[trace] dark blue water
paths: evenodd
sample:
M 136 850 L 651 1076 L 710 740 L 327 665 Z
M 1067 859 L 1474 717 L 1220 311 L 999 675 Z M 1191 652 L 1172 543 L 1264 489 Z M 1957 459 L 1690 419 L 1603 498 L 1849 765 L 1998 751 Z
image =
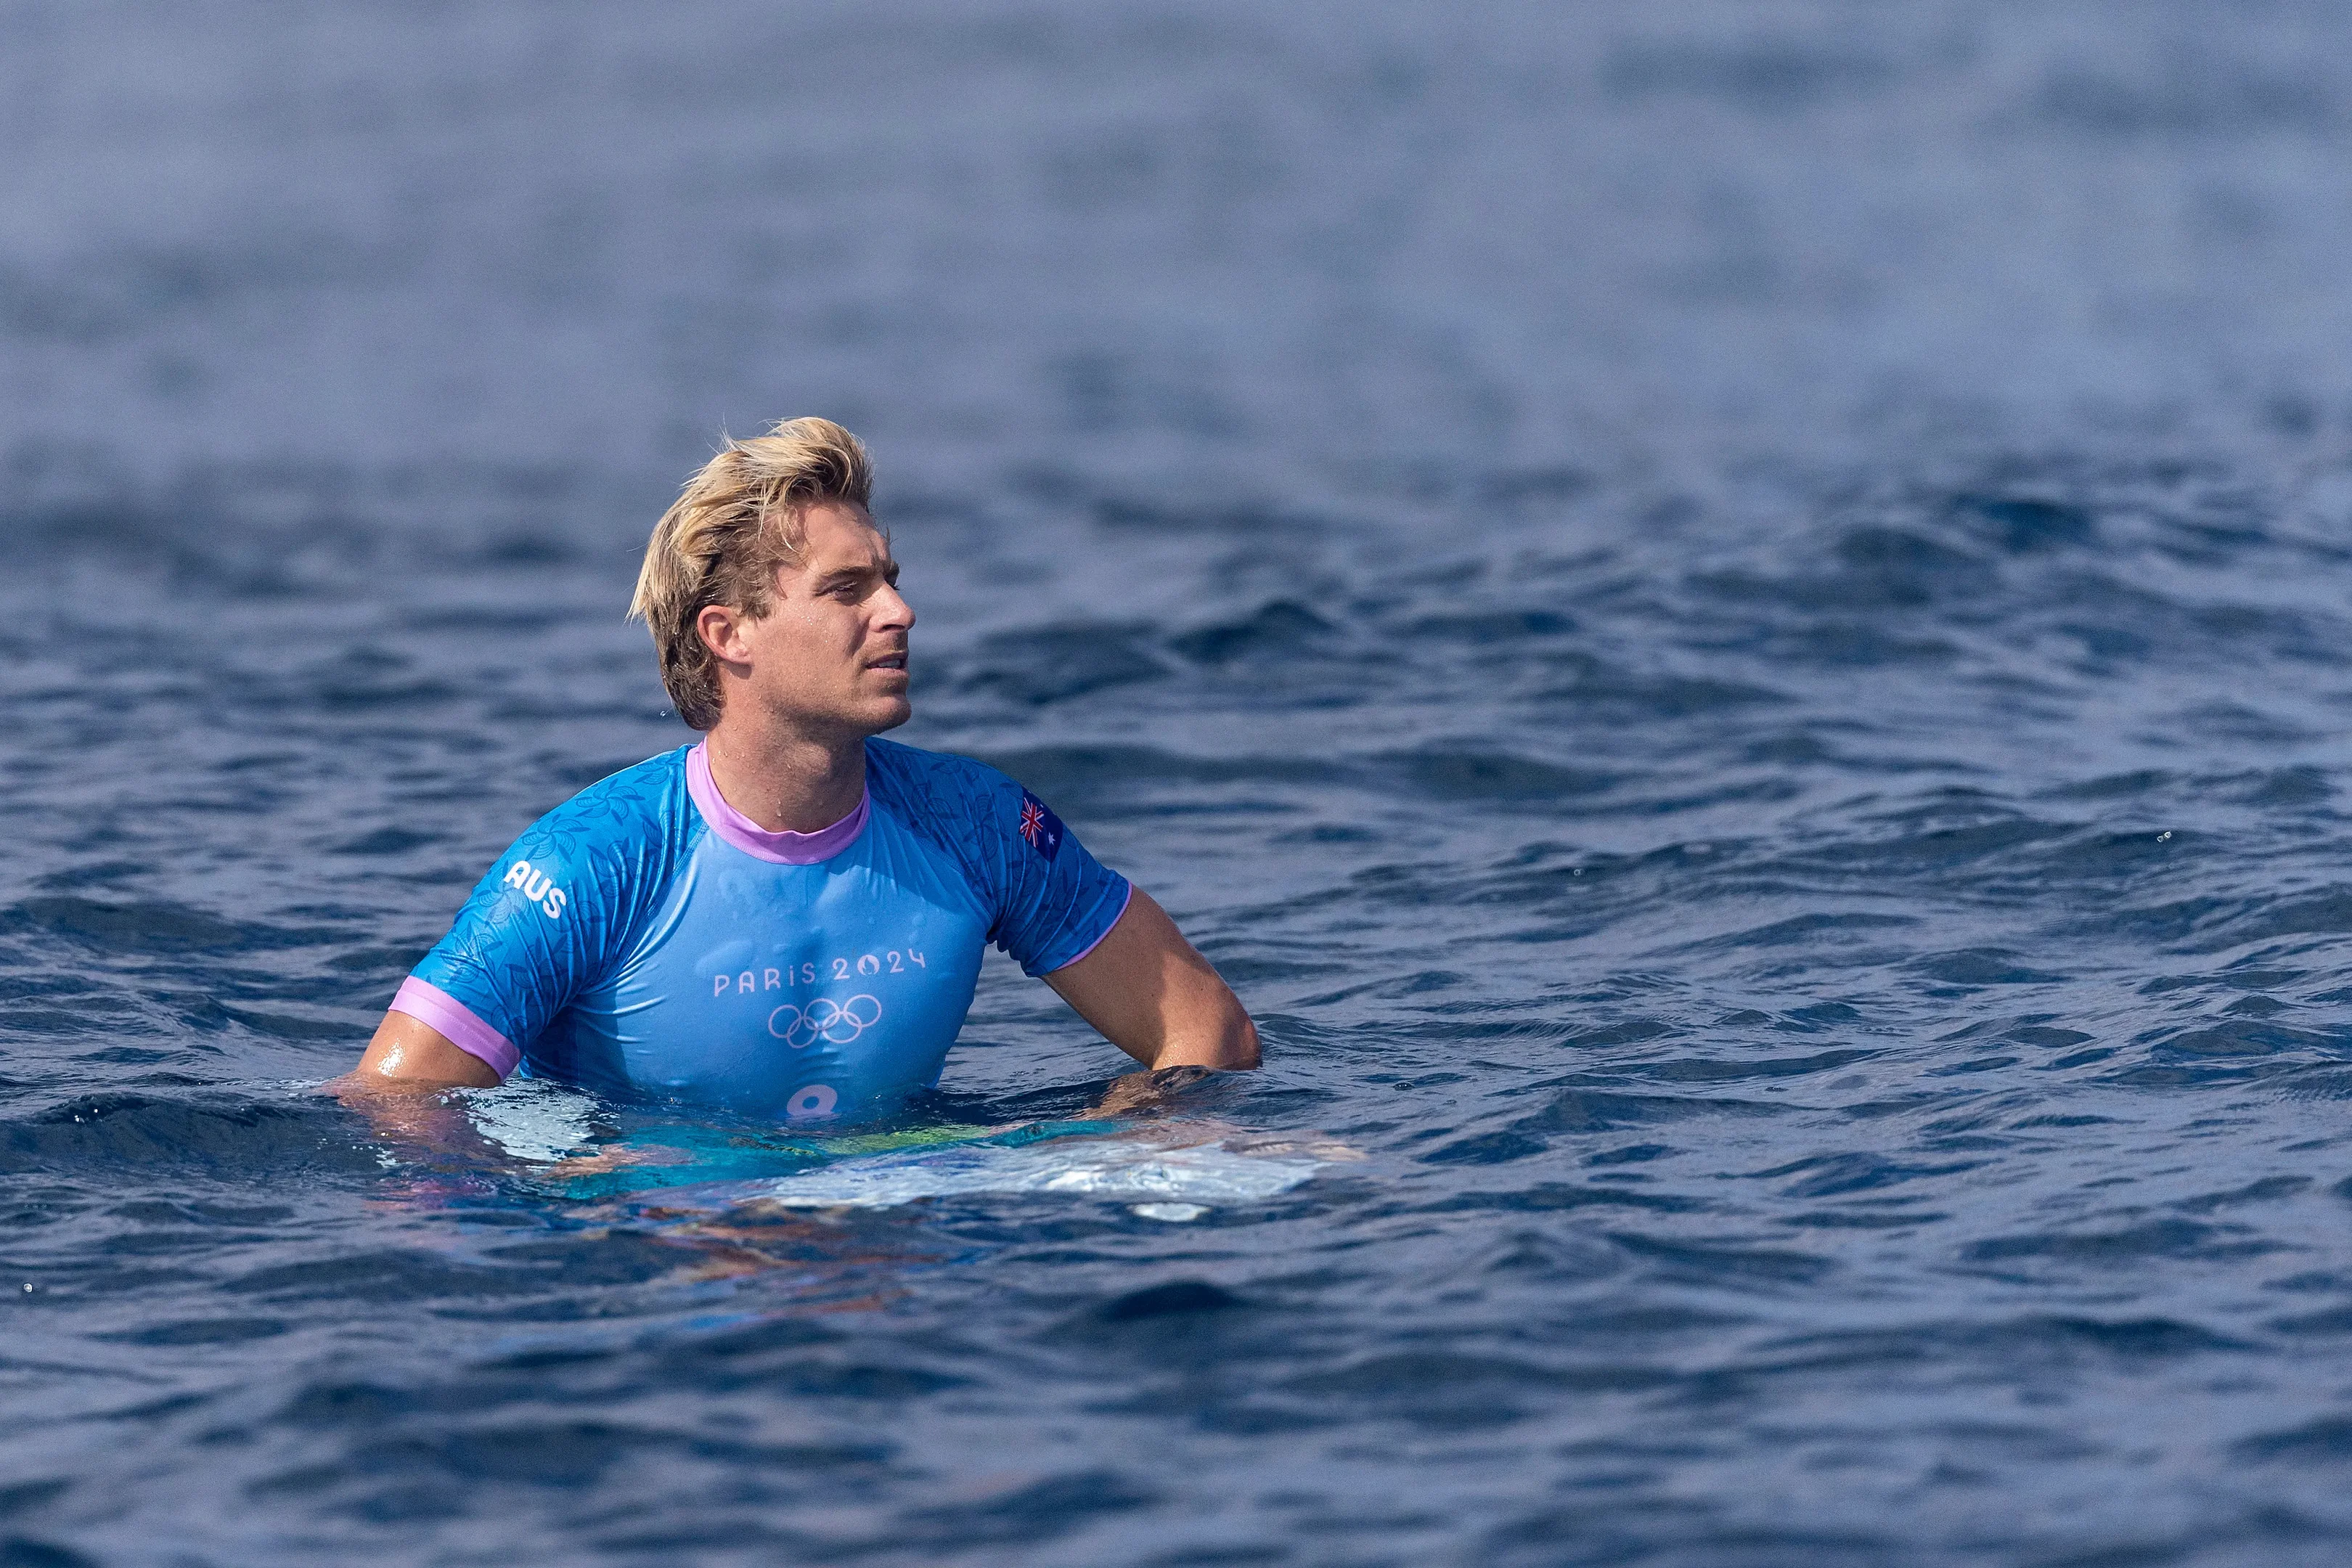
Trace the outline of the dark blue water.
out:
M 2335 1563 L 2352 1554 L 2352 21 L 2338 6 L 2223 3 L 1487 6 L 157 5 L 22 0 L 0 22 L 0 1563 L 2101 1564 Z M 683 739 L 623 606 L 645 531 L 719 431 L 822 411 L 867 437 L 917 609 L 918 742 L 1005 765 L 1175 911 L 1262 1019 L 1267 1069 L 1194 1094 L 1167 1125 L 1357 1149 L 1298 1185 L 1171 1223 L 1099 1194 L 978 1192 L 832 1211 L 548 1176 L 547 1154 L 694 1139 L 652 1114 L 525 1085 L 473 1104 L 470 1138 L 420 1152 L 320 1097 L 491 856 L 571 790 Z M 1036 986 L 993 964 L 928 1127 L 1080 1118 L 1120 1062 Z M 820 1159 L 717 1128 L 689 1176 L 776 1174 Z

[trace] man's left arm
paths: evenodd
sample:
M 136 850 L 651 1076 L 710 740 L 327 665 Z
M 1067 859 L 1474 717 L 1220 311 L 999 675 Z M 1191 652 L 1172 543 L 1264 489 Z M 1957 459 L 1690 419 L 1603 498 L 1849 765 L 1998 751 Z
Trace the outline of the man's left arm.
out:
M 1138 887 L 1112 930 L 1087 955 L 1043 977 L 1089 1025 L 1150 1070 L 1189 1068 L 1214 1070 L 1247 1070 L 1260 1066 L 1258 1031 L 1233 992 L 1155 900 Z

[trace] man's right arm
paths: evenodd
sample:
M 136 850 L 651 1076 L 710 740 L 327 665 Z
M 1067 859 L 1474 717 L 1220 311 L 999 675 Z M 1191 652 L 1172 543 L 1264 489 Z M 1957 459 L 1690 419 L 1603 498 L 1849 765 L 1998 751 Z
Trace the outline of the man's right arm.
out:
M 389 1011 L 379 1026 L 359 1065 L 351 1072 L 322 1086 L 322 1090 L 366 1117 L 378 1134 L 433 1161 L 453 1159 L 463 1164 L 478 1165 L 495 1156 L 461 1107 L 438 1098 L 436 1092 L 456 1088 L 488 1088 L 500 1081 L 496 1070 L 424 1022 L 404 1012 Z
M 496 1070 L 479 1057 L 462 1049 L 440 1032 L 407 1012 L 388 1011 L 354 1070 L 326 1087 L 340 1097 L 424 1093 L 455 1087 L 489 1088 L 502 1081 Z
M 606 780 L 542 817 L 517 839 L 479 880 L 443 937 L 404 980 L 355 1068 L 322 1087 L 387 1135 L 429 1153 L 477 1163 L 499 1156 L 472 1126 L 466 1107 L 441 1091 L 493 1088 L 519 1068 L 522 1050 L 605 963 L 638 900 L 657 891 L 676 835 L 668 807 L 683 798 L 679 754 L 674 753 Z
M 478 883 L 447 931 L 405 976 L 355 1069 L 326 1087 L 345 1100 L 427 1094 L 439 1089 L 494 1087 L 516 1068 L 524 1047 L 598 968 L 613 921 L 604 898 L 620 879 L 597 875 L 576 823 L 580 796 L 526 830 Z

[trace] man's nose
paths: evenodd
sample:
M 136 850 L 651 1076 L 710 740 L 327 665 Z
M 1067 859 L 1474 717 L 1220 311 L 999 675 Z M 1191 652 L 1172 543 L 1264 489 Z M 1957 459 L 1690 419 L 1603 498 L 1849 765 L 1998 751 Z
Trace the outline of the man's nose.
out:
M 893 585 L 886 584 L 876 597 L 876 625 L 880 627 L 910 628 L 916 618 L 911 606 Z

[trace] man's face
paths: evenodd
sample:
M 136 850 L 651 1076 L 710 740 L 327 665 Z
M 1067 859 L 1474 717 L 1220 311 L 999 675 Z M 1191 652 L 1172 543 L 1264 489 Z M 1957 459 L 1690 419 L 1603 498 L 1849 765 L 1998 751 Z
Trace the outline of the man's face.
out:
M 719 638 L 706 610 L 705 633 L 721 659 L 725 709 L 731 713 L 743 699 L 804 732 L 867 736 L 902 725 L 908 720 L 908 632 L 916 617 L 894 587 L 899 570 L 866 510 L 853 504 L 825 501 L 810 507 L 803 518 L 804 544 L 800 563 L 779 570 L 771 612 L 758 620 L 732 616 Z

